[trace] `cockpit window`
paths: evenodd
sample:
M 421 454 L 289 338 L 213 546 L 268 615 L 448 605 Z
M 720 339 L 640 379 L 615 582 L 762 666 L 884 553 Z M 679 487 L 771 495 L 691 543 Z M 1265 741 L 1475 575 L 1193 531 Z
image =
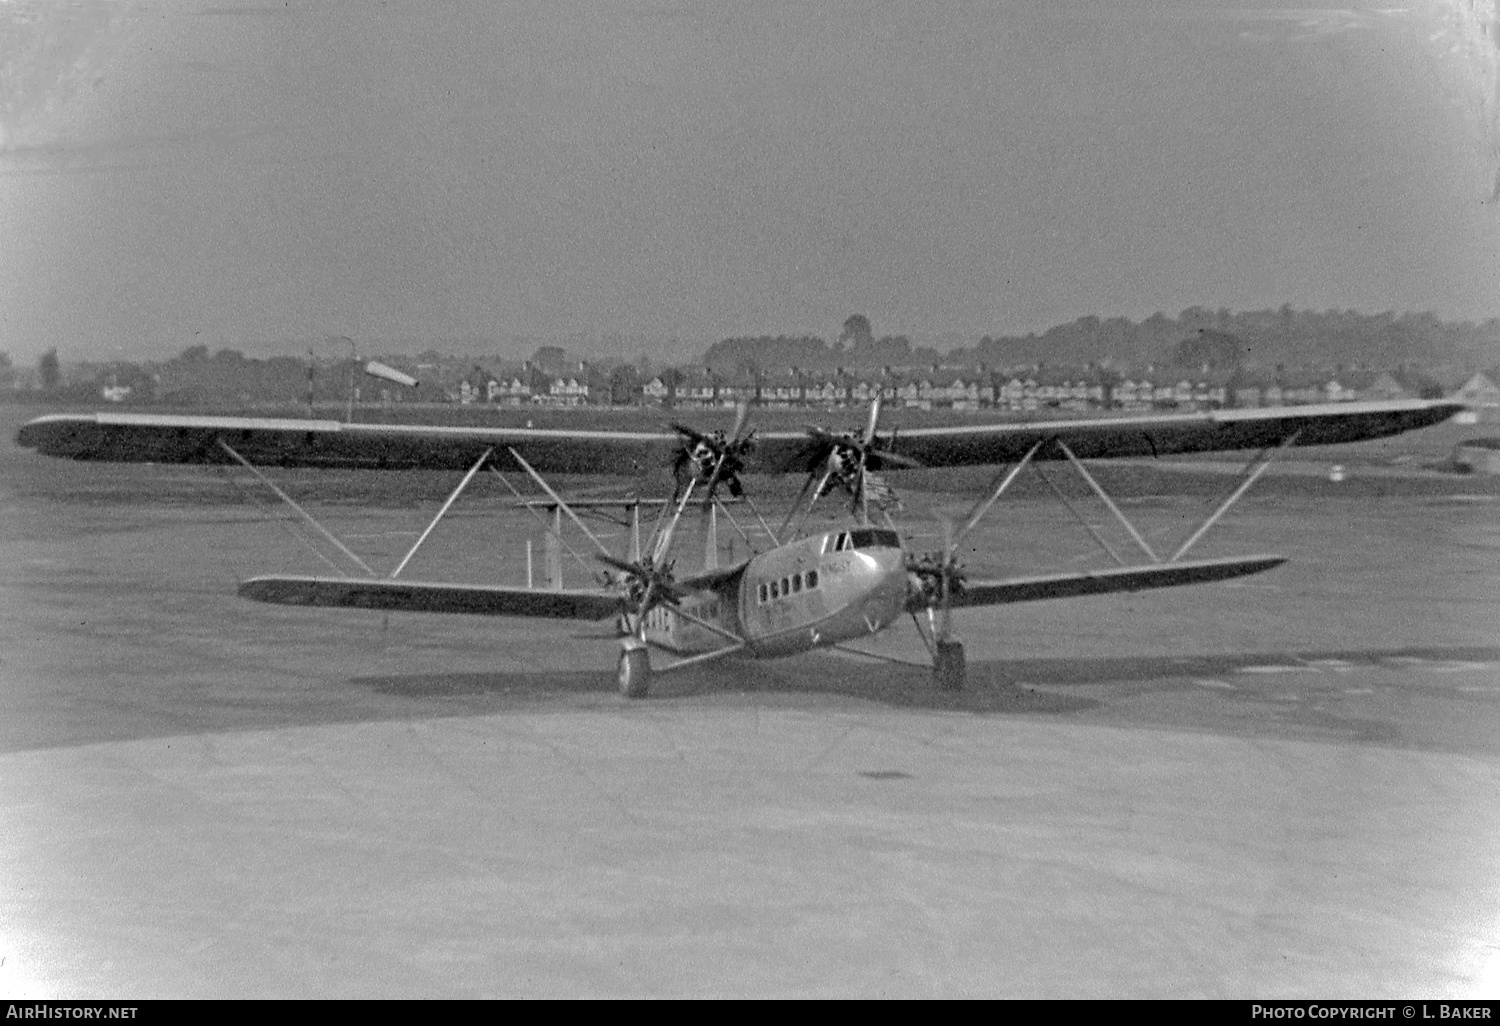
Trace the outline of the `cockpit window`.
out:
M 897 532 L 886 529 L 870 528 L 863 528 L 849 532 L 853 548 L 859 549 L 880 547 L 889 548 L 900 548 L 900 541 Z

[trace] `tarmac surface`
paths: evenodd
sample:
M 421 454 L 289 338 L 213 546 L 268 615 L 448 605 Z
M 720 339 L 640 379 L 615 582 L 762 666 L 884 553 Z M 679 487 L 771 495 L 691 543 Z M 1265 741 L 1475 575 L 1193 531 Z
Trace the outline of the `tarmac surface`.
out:
M 628 703 L 613 692 L 615 645 L 590 624 L 274 608 L 236 599 L 234 583 L 256 573 L 322 567 L 212 472 L 78 466 L 10 452 L 0 468 L 0 988 L 4 997 L 581 996 L 1115 996 L 1496 998 L 1500 985 L 1500 501 L 1463 480 L 1394 496 L 1286 486 L 1247 500 L 1199 554 L 1281 552 L 1292 562 L 1261 576 L 1221 585 L 962 612 L 971 672 L 963 694 L 937 693 L 924 670 L 825 653 L 776 662 L 727 662 L 659 680 L 652 699 Z M 539 533 L 492 495 L 439 526 L 408 577 L 523 579 L 525 538 Z M 971 541 L 971 572 L 1006 573 L 1069 565 L 1090 543 L 1061 506 L 1026 497 L 1003 507 Z M 314 508 L 379 567 L 392 565 L 438 505 L 425 498 L 376 508 L 324 495 Z M 1186 535 L 1205 500 L 1179 496 L 1130 502 L 1157 542 Z M 871 641 L 870 650 L 911 659 L 922 653 L 908 625 Z

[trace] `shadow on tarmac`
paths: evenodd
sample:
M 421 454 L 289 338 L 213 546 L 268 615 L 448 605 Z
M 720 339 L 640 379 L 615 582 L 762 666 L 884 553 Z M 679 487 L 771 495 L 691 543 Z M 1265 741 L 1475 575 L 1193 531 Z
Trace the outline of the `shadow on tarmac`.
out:
M 784 698 L 846 697 L 904 707 L 984 713 L 1070 713 L 1098 707 L 1099 701 L 1078 696 L 1057 695 L 1016 686 L 1002 661 L 970 663 L 967 687 L 957 692 L 938 690 L 924 667 L 866 663 L 818 655 L 769 666 L 765 663 L 742 662 L 696 667 L 677 673 L 655 675 L 651 684 L 651 699 L 662 700 L 757 695 Z M 412 676 L 371 676 L 351 679 L 348 684 L 388 695 L 422 699 L 470 696 L 526 703 L 589 696 L 610 701 L 616 700 L 612 673 L 596 671 L 439 674 Z
M 839 696 L 910 708 L 988 713 L 1074 714 L 1102 706 L 1102 699 L 1038 689 L 1117 684 L 1174 686 L 1190 678 L 1212 678 L 1235 673 L 1278 673 L 1331 667 L 1401 667 L 1415 664 L 1442 665 L 1500 662 L 1500 647 L 1412 647 L 1393 649 L 1239 653 L 1177 656 L 971 660 L 966 687 L 957 693 L 937 689 L 925 667 L 866 661 L 820 653 L 782 662 L 725 661 L 653 678 L 651 695 L 658 700 L 753 694 L 787 697 Z M 477 697 L 530 703 L 572 698 L 608 699 L 615 693 L 613 674 L 603 670 L 367 676 L 350 679 L 347 684 L 386 695 L 419 699 Z

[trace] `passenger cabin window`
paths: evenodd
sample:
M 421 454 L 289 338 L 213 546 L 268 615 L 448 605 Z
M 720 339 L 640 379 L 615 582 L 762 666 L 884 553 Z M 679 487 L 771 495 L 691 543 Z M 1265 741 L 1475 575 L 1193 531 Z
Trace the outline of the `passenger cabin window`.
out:
M 819 587 L 820 576 L 817 570 L 807 570 L 782 579 L 759 583 L 757 589 L 758 602 L 762 604 Z M 709 615 L 716 615 L 717 605 L 706 607 Z
M 894 531 L 886 529 L 870 528 L 861 528 L 848 533 L 852 548 L 860 549 L 878 547 L 895 548 L 900 548 L 899 535 Z

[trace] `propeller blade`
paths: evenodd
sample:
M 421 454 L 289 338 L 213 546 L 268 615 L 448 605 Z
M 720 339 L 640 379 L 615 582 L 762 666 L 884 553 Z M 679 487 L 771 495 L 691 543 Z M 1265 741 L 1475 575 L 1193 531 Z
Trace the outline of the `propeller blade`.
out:
M 821 428 L 810 426 L 806 428 L 808 440 L 800 445 L 789 457 L 778 465 L 776 469 L 778 473 L 789 473 L 795 471 L 812 474 L 816 474 L 818 469 L 822 465 L 833 445 L 833 439 Z
M 750 407 L 748 402 L 742 401 L 736 406 L 736 414 L 732 429 L 728 436 L 728 440 L 731 444 L 740 440 L 741 433 L 748 420 Z
M 603 554 L 595 554 L 598 560 L 614 568 L 645 587 L 642 594 L 653 597 L 659 593 L 661 600 L 675 605 L 687 594 L 671 580 L 669 569 L 640 563 L 633 563 Z
M 873 469 L 881 469 L 886 465 L 892 465 L 907 469 L 921 469 L 924 465 L 918 461 L 893 452 L 880 450 L 871 454 L 872 459 L 878 463 Z
M 626 561 L 606 553 L 596 553 L 594 557 L 601 562 L 616 569 L 629 574 L 639 574 L 642 568 L 639 564 Z
M 715 498 L 715 491 L 721 480 L 721 475 L 728 457 L 728 453 L 722 453 L 717 460 L 712 473 L 709 478 L 706 486 L 702 508 L 705 512 L 712 506 Z
M 777 538 L 783 536 L 816 478 L 816 471 L 808 473 L 803 486 L 790 508 L 780 528 L 776 533 Z
M 675 432 L 696 443 L 706 441 L 708 436 L 687 425 L 676 422 L 669 422 L 669 425 Z
M 862 440 L 865 447 L 869 447 L 874 440 L 877 430 L 882 400 L 878 395 L 871 402 L 867 427 Z

